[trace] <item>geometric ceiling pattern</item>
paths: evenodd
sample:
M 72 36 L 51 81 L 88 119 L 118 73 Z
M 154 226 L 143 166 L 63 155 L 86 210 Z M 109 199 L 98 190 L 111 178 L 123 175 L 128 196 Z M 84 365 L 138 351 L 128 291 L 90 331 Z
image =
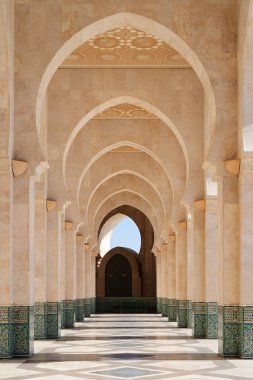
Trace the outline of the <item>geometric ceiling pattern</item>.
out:
M 95 116 L 94 119 L 157 119 L 157 117 L 153 114 L 147 110 L 139 106 L 127 103 L 122 103 L 117 105 L 116 105 L 106 109 Z
M 189 67 L 189 65 L 177 51 L 155 36 L 128 26 L 123 26 L 109 31 L 103 34 L 100 34 L 89 40 L 79 47 L 63 62 L 62 67 L 81 67 L 130 66 L 136 67 L 141 66 L 162 67 Z

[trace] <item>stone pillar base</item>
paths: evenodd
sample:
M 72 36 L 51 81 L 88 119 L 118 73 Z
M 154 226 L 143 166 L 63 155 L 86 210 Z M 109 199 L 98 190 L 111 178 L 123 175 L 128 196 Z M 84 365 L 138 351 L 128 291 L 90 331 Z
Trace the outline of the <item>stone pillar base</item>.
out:
M 185 328 L 187 328 L 187 300 L 177 300 L 177 317 L 178 327 Z
M 167 298 L 162 298 L 162 303 L 161 301 L 162 311 L 161 309 L 162 315 L 163 317 L 167 317 L 168 315 L 167 311 L 168 305 L 168 303 Z
M 188 300 L 187 303 L 187 326 L 188 328 L 192 328 L 192 301 Z
M 47 315 L 46 324 L 46 329 L 47 339 L 57 339 L 60 337 L 61 333 L 60 331 L 61 327 L 61 302 L 46 302 L 46 317 Z
M 95 314 L 96 312 L 96 298 L 94 297 L 92 297 L 90 303 L 91 301 L 91 314 Z
M 253 337 L 253 306 L 240 306 L 239 315 L 239 354 L 241 358 L 253 358 L 253 343 L 252 345 Z
M 176 299 L 168 299 L 168 321 L 172 322 L 176 322 L 177 320 L 177 303 Z
M 14 331 L 14 348 L 13 353 L 15 357 L 28 357 L 34 354 L 34 306 L 14 306 L 13 309 Z
M 14 332 L 13 307 L 11 306 L 1 306 L 0 309 L 0 359 L 11 358 L 14 356 L 14 347 L 13 343 L 14 337 Z
M 74 300 L 64 300 L 63 303 L 63 328 L 74 328 L 75 314 Z
M 46 339 L 47 335 L 47 325 L 46 318 L 47 320 L 46 311 L 46 302 L 35 302 L 34 313 L 34 338 L 37 339 Z
M 162 301 L 160 300 L 162 300 L 159 296 L 157 299 L 157 311 L 158 313 L 162 313 Z
M 194 337 L 199 338 L 205 338 L 206 336 L 206 303 L 204 302 L 192 302 L 192 332 Z
M 84 318 L 84 300 L 82 299 L 76 299 L 75 302 L 75 321 L 78 322 L 83 322 Z
M 90 298 L 85 298 L 84 301 L 84 317 L 90 317 L 91 313 L 91 303 Z
M 220 306 L 219 304 L 218 309 L 218 351 L 220 355 L 225 356 L 239 356 L 239 306 Z
M 214 302 L 207 302 L 206 305 L 206 338 L 209 339 L 217 339 L 218 337 L 218 303 Z

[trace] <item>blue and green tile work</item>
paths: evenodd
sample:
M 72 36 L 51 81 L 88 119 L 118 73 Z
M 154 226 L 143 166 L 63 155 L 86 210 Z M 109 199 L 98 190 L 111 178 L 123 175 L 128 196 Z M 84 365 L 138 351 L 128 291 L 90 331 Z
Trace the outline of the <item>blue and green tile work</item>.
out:
M 171 322 L 175 322 L 177 319 L 177 300 L 175 299 L 169 299 L 168 302 L 168 320 Z
M 187 303 L 187 326 L 188 328 L 192 328 L 192 301 L 188 300 Z
M 90 299 L 91 305 L 91 314 L 95 314 L 96 310 L 96 299 L 97 298 L 93 297 Z
M 18 357 L 24 357 L 31 356 L 34 352 L 34 306 L 13 306 L 13 323 L 14 327 L 13 332 L 13 356 Z
M 1 306 L 0 309 L 0 357 L 1 359 L 5 358 L 9 358 L 13 357 L 14 348 L 13 344 L 14 328 L 14 321 L 13 308 L 11 305 L 10 307 L 6 306 Z
M 253 358 L 253 306 L 240 306 L 239 313 L 239 354 L 241 358 Z
M 91 313 L 91 302 L 90 298 L 85 298 L 84 301 L 84 317 L 90 317 Z
M 218 303 L 216 302 L 207 302 L 206 305 L 206 338 L 211 339 L 217 339 L 218 337 Z
M 47 339 L 56 339 L 60 337 L 61 321 L 61 302 L 46 302 L 46 331 Z
M 47 320 L 46 309 L 46 302 L 35 302 L 34 311 L 34 335 L 35 339 L 46 339 L 47 335 L 47 323 L 46 318 Z
M 239 356 L 239 312 L 240 306 L 222 306 L 218 305 L 218 346 L 219 354 L 223 356 Z
M 178 327 L 185 328 L 187 328 L 187 313 L 188 315 L 187 308 L 187 300 L 177 300 L 177 319 Z
M 157 298 L 157 311 L 158 313 L 162 313 L 162 298 L 158 297 Z
M 75 302 L 75 321 L 78 322 L 83 322 L 84 318 L 84 300 L 82 299 L 76 299 Z
M 205 338 L 206 336 L 206 302 L 192 302 L 192 326 L 193 336 L 197 338 Z
M 75 304 L 74 300 L 64 300 L 63 303 L 63 328 L 72 328 L 74 327 L 75 317 Z
M 161 305 L 161 312 L 163 317 L 167 317 L 167 314 L 168 302 L 167 298 L 162 298 Z

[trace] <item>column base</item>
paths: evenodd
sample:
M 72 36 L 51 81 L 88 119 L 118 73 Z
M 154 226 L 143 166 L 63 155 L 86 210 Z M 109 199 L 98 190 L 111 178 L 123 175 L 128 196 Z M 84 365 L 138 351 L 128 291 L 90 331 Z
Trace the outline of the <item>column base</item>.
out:
M 46 311 L 46 302 L 35 302 L 34 311 L 34 337 L 36 340 L 39 339 L 46 339 L 47 337 L 47 325 L 46 318 L 47 320 Z
M 14 345 L 13 347 L 14 334 L 13 307 L 11 306 L 0 306 L 0 359 L 3 359 L 12 358 L 14 353 Z
M 162 308 L 161 313 L 162 311 L 162 316 L 165 317 L 169 316 L 168 315 L 167 310 L 168 305 L 167 300 L 167 298 L 162 298 L 161 304 Z
M 188 300 L 187 303 L 187 326 L 188 328 L 192 328 L 192 301 Z
M 90 317 L 91 313 L 91 303 L 90 298 L 85 298 L 84 301 L 84 317 Z
M 183 328 L 187 328 L 187 300 L 177 300 L 177 319 L 178 327 Z
M 192 332 L 194 337 L 197 338 L 205 338 L 206 336 L 206 308 L 207 306 L 205 302 L 192 302 Z
M 209 339 L 217 339 L 218 337 L 218 303 L 216 302 L 207 302 L 206 305 L 206 338 Z
M 241 358 L 253 358 L 253 343 L 252 345 L 253 337 L 253 306 L 240 306 L 239 315 L 239 354 Z
M 239 306 L 220 306 L 219 304 L 218 309 L 218 351 L 220 355 L 229 357 L 232 356 L 239 356 Z
M 157 311 L 159 314 L 162 313 L 162 301 L 161 297 L 158 297 L 157 300 Z
M 172 322 L 176 322 L 177 320 L 177 300 L 175 299 L 168 299 L 168 321 Z
M 13 316 L 14 324 L 14 350 L 13 352 L 15 357 L 28 357 L 34 354 L 34 306 L 14 306 L 13 308 L 14 318 Z
M 63 303 L 63 328 L 72 328 L 74 327 L 75 315 L 75 311 L 74 300 L 64 300 Z
M 91 314 L 95 314 L 96 312 L 96 299 L 97 298 L 93 297 L 90 299 L 91 301 L 90 300 L 91 304 Z
M 46 317 L 47 315 L 46 324 L 46 331 L 47 339 L 58 339 L 61 335 L 61 330 L 60 332 L 61 326 L 61 302 L 46 302 Z
M 84 300 L 82 299 L 76 299 L 75 302 L 75 321 L 78 322 L 83 322 L 84 318 Z

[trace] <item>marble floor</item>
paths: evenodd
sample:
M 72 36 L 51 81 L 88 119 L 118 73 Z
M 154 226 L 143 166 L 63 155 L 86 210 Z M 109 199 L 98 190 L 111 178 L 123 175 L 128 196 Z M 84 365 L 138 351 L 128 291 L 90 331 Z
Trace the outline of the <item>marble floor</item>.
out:
M 191 329 L 178 329 L 175 323 L 170 323 L 159 315 L 142 314 L 126 315 L 107 315 L 95 315 L 81 323 L 76 323 L 75 329 L 69 330 L 62 330 L 62 336 L 60 340 L 35 341 L 35 355 L 28 359 L 0 360 L 0 379 L 72 380 L 77 379 L 98 380 L 121 379 L 148 379 L 152 380 L 163 379 L 208 379 L 212 380 L 243 379 L 253 379 L 253 360 L 225 359 L 217 355 L 217 340 L 196 340 L 191 337 Z

